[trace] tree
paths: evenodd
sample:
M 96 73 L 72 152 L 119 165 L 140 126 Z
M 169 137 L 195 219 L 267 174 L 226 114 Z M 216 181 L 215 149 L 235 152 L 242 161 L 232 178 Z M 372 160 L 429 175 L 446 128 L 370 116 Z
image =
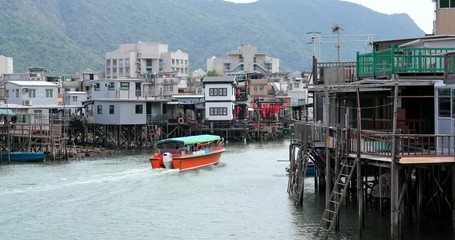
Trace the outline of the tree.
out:
M 207 72 L 207 76 L 211 77 L 215 76 L 218 76 L 217 72 L 215 71 L 217 70 L 211 70 Z

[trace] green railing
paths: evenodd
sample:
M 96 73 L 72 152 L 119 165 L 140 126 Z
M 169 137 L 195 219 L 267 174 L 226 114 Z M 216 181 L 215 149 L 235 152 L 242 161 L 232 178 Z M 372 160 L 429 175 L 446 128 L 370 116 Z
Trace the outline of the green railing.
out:
M 396 48 L 392 46 L 391 48 L 380 51 L 373 51 L 372 53 L 362 54 L 357 53 L 357 77 L 367 77 L 385 75 L 390 75 L 398 73 L 422 74 L 429 73 L 437 73 L 444 74 L 444 57 L 446 53 L 455 51 L 455 48 Z

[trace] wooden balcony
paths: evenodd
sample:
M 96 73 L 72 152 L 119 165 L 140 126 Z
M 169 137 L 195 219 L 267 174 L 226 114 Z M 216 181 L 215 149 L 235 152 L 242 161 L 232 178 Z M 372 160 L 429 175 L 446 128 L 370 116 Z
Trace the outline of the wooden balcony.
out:
M 455 50 L 455 48 L 396 48 L 392 46 L 391 48 L 380 51 L 375 51 L 365 54 L 358 54 L 356 68 L 358 78 L 371 78 L 390 79 L 395 74 L 406 77 L 406 76 L 419 77 L 440 77 L 445 75 L 445 74 L 454 72 L 455 66 L 453 61 L 446 61 L 445 59 L 447 55 Z
M 337 129 L 330 126 L 327 132 L 327 125 L 320 124 L 297 122 L 294 127 L 293 140 L 311 143 L 315 146 L 341 149 L 347 155 L 354 158 L 360 154 L 360 158 L 379 161 L 392 162 L 392 145 L 393 135 L 391 131 L 383 131 L 361 130 L 359 140 L 359 129 Z M 420 134 L 400 133 L 395 134 L 396 140 L 396 156 L 400 164 L 417 164 L 444 163 L 455 162 L 455 135 L 431 134 Z

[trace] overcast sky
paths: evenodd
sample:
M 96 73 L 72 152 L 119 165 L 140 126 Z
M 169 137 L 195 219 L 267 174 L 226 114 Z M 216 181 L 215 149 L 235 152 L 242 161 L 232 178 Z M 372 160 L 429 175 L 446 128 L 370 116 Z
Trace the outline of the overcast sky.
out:
M 344 0 L 351 2 L 363 5 L 375 11 L 388 14 L 399 13 L 407 13 L 422 30 L 426 33 L 432 33 L 432 29 L 434 17 L 434 6 L 432 0 Z M 226 0 L 228 1 L 242 3 L 254 2 L 257 0 Z

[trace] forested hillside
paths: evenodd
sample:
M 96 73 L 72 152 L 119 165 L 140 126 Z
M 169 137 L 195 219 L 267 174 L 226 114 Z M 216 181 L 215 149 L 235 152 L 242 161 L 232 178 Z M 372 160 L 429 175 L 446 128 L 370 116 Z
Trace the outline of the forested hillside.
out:
M 282 70 L 308 70 L 313 49 L 306 36 L 307 32 L 318 31 L 325 35 L 333 34 L 330 29 L 337 23 L 344 29 L 340 34 L 375 34 L 375 39 L 384 39 L 421 36 L 424 34 L 406 14 L 388 15 L 375 12 L 358 5 L 337 0 L 262 0 L 248 4 L 236 4 L 219 0 L 136 0 L 132 1 L 112 0 L 0 0 L 0 54 L 14 58 L 15 72 L 22 72 L 31 66 L 43 66 L 52 74 L 72 74 L 88 67 L 97 70 L 103 70 L 104 52 L 115 50 L 119 44 L 141 41 L 152 41 L 169 44 L 170 51 L 180 49 L 189 53 L 191 69 L 206 68 L 206 59 L 214 55 L 224 57 L 226 53 L 235 50 L 242 43 L 257 45 L 259 51 L 280 59 Z M 321 46 L 326 61 L 336 55 L 333 45 L 329 43 Z M 345 60 L 352 60 L 355 49 L 342 48 L 341 57 Z

